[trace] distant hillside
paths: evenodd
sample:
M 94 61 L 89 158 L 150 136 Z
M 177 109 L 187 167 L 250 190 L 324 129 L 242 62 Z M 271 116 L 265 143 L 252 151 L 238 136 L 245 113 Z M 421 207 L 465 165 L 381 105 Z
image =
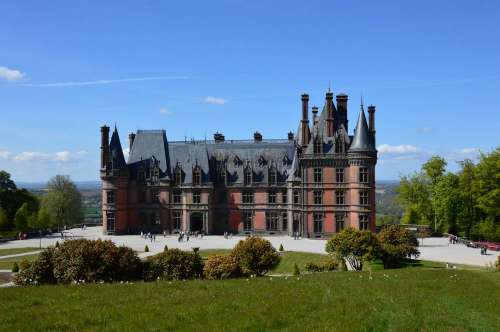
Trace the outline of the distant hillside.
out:
M 48 182 L 17 182 L 16 184 L 18 188 L 24 188 L 30 190 L 41 190 L 46 189 L 47 183 Z M 99 189 L 101 185 L 101 181 L 75 181 L 76 186 L 81 190 L 90 190 Z

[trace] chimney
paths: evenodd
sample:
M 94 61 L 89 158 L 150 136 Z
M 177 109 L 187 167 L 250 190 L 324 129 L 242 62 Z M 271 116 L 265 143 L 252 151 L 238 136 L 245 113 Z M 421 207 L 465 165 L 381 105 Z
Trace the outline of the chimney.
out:
M 107 126 L 105 125 L 101 127 L 101 169 L 105 169 L 109 161 L 109 129 L 111 129 Z
M 376 109 L 375 106 L 371 105 L 368 107 L 369 119 L 369 130 L 374 133 L 375 131 L 375 113 Z
M 133 149 L 132 148 L 132 146 L 134 142 L 136 135 L 135 133 L 130 133 L 129 136 L 129 150 Z
M 221 143 L 225 141 L 225 137 L 222 133 L 216 132 L 214 135 L 214 139 L 216 143 Z
M 334 125 L 333 104 L 333 93 L 329 90 L 326 94 L 327 114 L 327 120 L 326 118 L 327 124 L 327 136 L 331 138 L 334 134 Z
M 309 141 L 309 128 L 308 111 L 308 107 L 309 95 L 307 94 L 303 94 L 301 95 L 302 105 L 302 113 L 301 128 L 301 132 L 302 142 L 299 143 L 303 146 L 304 146 L 308 145 Z
M 260 142 L 262 142 L 262 134 L 257 131 L 254 134 L 254 141 L 255 143 Z
M 345 94 L 338 94 L 336 97 L 337 107 L 339 115 L 339 122 L 344 125 L 344 126 L 347 132 L 348 130 L 347 105 L 348 97 L 346 94 Z
M 289 141 L 293 141 L 294 139 L 294 134 L 291 130 L 289 133 L 288 131 L 288 139 Z
M 318 111 L 318 107 L 314 106 L 312 107 L 313 121 L 313 125 L 317 123 L 318 119 L 317 117 Z

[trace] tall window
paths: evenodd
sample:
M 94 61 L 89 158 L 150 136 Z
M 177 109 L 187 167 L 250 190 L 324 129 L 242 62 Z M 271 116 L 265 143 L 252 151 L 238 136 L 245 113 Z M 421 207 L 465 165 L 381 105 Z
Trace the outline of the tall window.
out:
M 253 228 L 253 217 L 252 212 L 245 212 L 243 213 L 244 231 L 251 231 Z
M 219 183 L 223 185 L 226 185 L 227 181 L 226 169 L 223 166 L 219 171 L 218 175 Z
M 293 195 L 293 203 L 296 204 L 300 204 L 300 192 L 298 190 L 294 190 Z
M 194 204 L 200 204 L 201 202 L 201 193 L 198 191 L 196 191 L 192 193 L 193 203 Z
M 336 168 L 336 182 L 339 183 L 343 183 L 344 181 L 344 168 Z
M 360 183 L 368 183 L 369 181 L 369 171 L 368 167 L 360 167 L 359 172 L 359 179 Z
M 179 167 L 178 166 L 175 170 L 174 178 L 175 182 L 176 185 L 178 186 L 182 184 L 182 169 Z
M 337 214 L 336 216 L 335 214 L 336 226 L 336 232 L 339 232 L 345 228 L 345 216 L 342 214 Z
M 360 214 L 359 217 L 359 229 L 362 230 L 368 230 L 369 228 L 369 215 L 367 214 Z
M 313 150 L 314 154 L 318 154 L 322 152 L 322 143 L 320 139 L 315 139 L 313 145 Z
M 175 190 L 173 193 L 173 203 L 178 204 L 182 203 L 181 202 L 181 192 L 179 190 Z
M 269 191 L 268 194 L 268 203 L 272 204 L 276 203 L 276 192 L 274 191 Z
M 151 193 L 152 202 L 155 203 L 160 203 L 160 195 L 158 190 L 156 189 L 154 190 L 152 190 Z
M 242 194 L 242 203 L 247 204 L 252 204 L 254 201 L 254 195 L 252 191 L 244 191 Z
M 173 216 L 173 228 L 179 230 L 182 228 L 182 212 L 180 211 L 174 211 Z
M 360 205 L 368 205 L 369 203 L 369 195 L 368 191 L 364 190 L 363 190 L 359 192 L 359 201 Z
M 193 171 L 193 184 L 196 185 L 200 185 L 201 183 L 201 171 L 199 167 L 196 167 Z
M 115 202 L 115 192 L 113 191 L 107 191 L 106 194 L 106 200 L 107 204 L 114 204 Z
M 337 138 L 335 142 L 335 153 L 343 153 L 343 143 L 341 139 L 339 138 Z
M 283 204 L 287 204 L 288 200 L 287 192 L 285 189 L 282 193 L 282 202 Z
M 266 212 L 266 229 L 269 231 L 277 231 L 278 229 L 278 214 L 275 212 Z
M 244 171 L 244 185 L 251 185 L 252 183 L 252 171 L 248 166 Z
M 322 233 L 323 231 L 323 215 L 319 213 L 314 213 L 313 217 L 314 229 L 314 233 Z
M 320 190 L 315 190 L 313 193 L 313 201 L 315 205 L 319 205 L 323 204 L 323 192 Z
M 341 190 L 337 190 L 336 193 L 336 204 L 339 205 L 344 205 L 345 203 L 345 192 Z
M 288 215 L 285 211 L 283 214 L 282 212 L 282 231 L 287 231 L 288 227 Z
M 145 203 L 146 201 L 146 192 L 144 190 L 140 190 L 139 192 L 138 190 L 138 202 L 141 203 Z
M 106 211 L 106 217 L 107 227 L 107 231 L 114 231 L 115 229 L 115 216 L 114 212 Z
M 276 185 L 277 181 L 277 172 L 275 168 L 271 168 L 269 171 L 269 185 Z
M 322 168 L 314 168 L 313 173 L 314 171 L 314 182 L 317 183 L 321 183 L 322 181 L 322 174 L 323 176 Z

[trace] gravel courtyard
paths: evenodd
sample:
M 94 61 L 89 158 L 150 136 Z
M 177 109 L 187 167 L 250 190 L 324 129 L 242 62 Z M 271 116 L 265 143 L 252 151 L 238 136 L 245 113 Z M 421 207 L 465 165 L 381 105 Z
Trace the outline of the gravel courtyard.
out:
M 138 235 L 104 236 L 101 227 L 90 227 L 85 230 L 79 229 L 72 229 L 65 231 L 67 238 L 109 239 L 118 245 L 125 245 L 139 252 L 142 257 L 162 251 L 165 245 L 171 248 L 177 248 L 190 251 L 194 246 L 203 249 L 232 249 L 242 237 L 235 236 L 226 240 L 223 236 L 205 236 L 201 238 L 190 238 L 189 242 L 178 242 L 176 235 L 168 235 L 164 238 L 161 234 L 156 236 L 156 241 L 144 240 Z M 479 249 L 469 248 L 464 245 L 458 244 L 451 245 L 446 238 L 426 238 L 420 246 L 421 259 L 458 264 L 484 266 L 495 262 L 500 253 L 488 251 L 488 255 L 481 255 Z M 277 249 L 281 243 L 285 250 L 316 253 L 325 253 L 325 240 L 300 239 L 296 240 L 288 236 L 271 236 L 266 237 Z M 0 249 L 26 247 L 37 247 L 41 244 L 38 238 L 12 241 L 0 244 Z M 41 243 L 42 247 L 52 245 L 61 240 L 60 236 L 53 235 L 42 238 Z M 150 253 L 143 252 L 146 243 L 150 249 Z

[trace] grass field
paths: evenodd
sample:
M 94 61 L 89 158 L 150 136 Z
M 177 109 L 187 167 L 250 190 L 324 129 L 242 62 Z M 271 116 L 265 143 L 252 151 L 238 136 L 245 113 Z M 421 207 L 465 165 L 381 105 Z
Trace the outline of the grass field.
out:
M 405 269 L 368 272 L 338 272 L 314 274 L 300 277 L 243 279 L 219 281 L 188 281 L 123 284 L 100 284 L 73 286 L 46 286 L 0 289 L 0 329 L 8 331 L 45 330 L 74 331 L 186 330 L 212 331 L 229 330 L 287 330 L 291 331 L 318 330 L 425 331 L 500 331 L 500 310 L 498 306 L 500 295 L 500 273 L 460 270 L 409 268 Z
M 18 254 L 35 251 L 39 251 L 40 250 L 39 248 L 25 247 L 23 248 L 16 248 L 0 249 L 0 259 L 2 256 Z
M 0 269 L 12 269 L 12 267 L 15 261 L 19 264 L 19 263 L 24 260 L 31 261 L 35 260 L 38 256 L 38 254 L 33 254 L 35 255 L 29 255 L 17 257 L 9 258 L 3 258 L 3 260 L 0 256 Z

